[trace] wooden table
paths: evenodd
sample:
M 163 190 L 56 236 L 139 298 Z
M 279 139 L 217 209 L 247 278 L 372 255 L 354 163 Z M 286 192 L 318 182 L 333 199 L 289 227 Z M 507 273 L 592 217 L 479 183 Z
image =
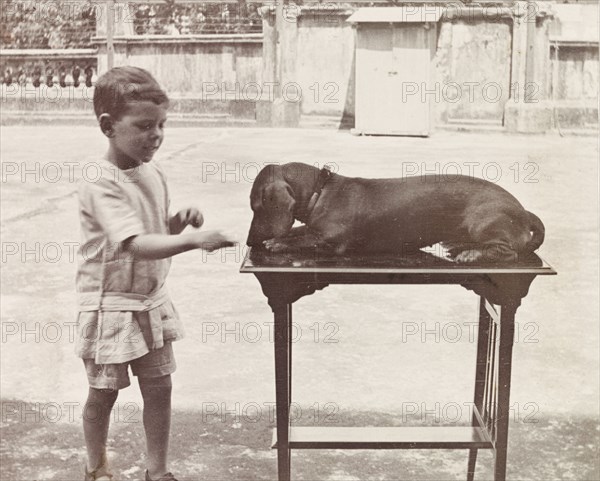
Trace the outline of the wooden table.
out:
M 326 256 L 313 251 L 294 254 L 274 254 L 249 250 L 239 272 L 256 274 L 274 314 L 276 395 L 277 428 L 274 446 L 278 451 L 278 476 L 280 481 L 289 481 L 291 474 L 291 449 L 469 449 L 467 480 L 473 481 L 478 449 L 492 449 L 494 454 L 494 480 L 505 481 L 506 471 L 512 355 L 516 311 L 534 278 L 539 275 L 553 275 L 557 272 L 535 254 L 510 265 L 461 265 L 421 251 L 400 257 L 388 256 L 357 257 Z M 475 292 L 480 298 L 478 339 L 475 371 L 474 404 L 471 427 L 388 427 L 366 428 L 332 427 L 291 427 L 289 421 L 292 390 L 292 304 L 298 299 L 330 284 L 422 284 L 426 285 L 457 284 Z

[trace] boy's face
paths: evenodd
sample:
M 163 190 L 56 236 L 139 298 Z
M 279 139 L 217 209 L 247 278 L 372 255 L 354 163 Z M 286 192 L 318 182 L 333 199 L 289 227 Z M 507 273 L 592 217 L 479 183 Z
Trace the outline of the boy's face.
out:
M 126 111 L 113 124 L 112 146 L 116 161 L 121 168 L 130 168 L 138 166 L 151 160 L 163 141 L 164 135 L 164 126 L 167 116 L 167 104 L 158 105 L 151 101 L 139 101 L 128 104 Z

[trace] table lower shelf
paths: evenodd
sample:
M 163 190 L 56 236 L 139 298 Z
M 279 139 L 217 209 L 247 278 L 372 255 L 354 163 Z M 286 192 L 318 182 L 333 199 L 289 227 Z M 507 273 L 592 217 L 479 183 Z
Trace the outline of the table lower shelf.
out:
M 493 449 L 493 445 L 485 430 L 479 427 L 426 427 L 289 427 L 289 449 L 295 449 Z M 274 428 L 272 448 L 277 448 L 277 432 Z

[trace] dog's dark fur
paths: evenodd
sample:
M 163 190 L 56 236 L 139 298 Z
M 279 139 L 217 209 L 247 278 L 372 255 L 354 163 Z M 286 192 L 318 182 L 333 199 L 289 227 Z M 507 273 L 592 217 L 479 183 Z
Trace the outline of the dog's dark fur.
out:
M 308 204 L 319 183 L 319 169 L 302 163 L 291 163 L 280 166 L 270 164 L 260 172 L 254 182 L 250 197 L 254 214 L 247 243 L 251 246 L 263 246 L 269 251 L 280 252 L 313 247 L 325 248 L 340 255 L 348 251 L 367 254 L 378 253 L 400 254 L 409 249 L 417 249 L 439 243 L 446 246 L 451 257 L 459 262 L 514 261 L 538 248 L 544 240 L 544 226 L 537 216 L 525 210 L 513 196 L 499 186 L 485 180 L 464 176 L 426 176 L 391 179 L 376 179 L 354 178 L 333 174 L 325 184 L 314 208 L 308 211 Z M 291 229 L 296 219 L 306 225 Z

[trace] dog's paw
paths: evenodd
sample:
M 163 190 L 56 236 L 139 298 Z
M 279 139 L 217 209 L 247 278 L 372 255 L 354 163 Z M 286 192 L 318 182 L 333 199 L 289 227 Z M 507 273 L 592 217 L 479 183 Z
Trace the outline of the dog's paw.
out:
M 457 254 L 453 259 L 458 263 L 475 263 L 481 261 L 483 257 L 483 253 L 479 250 L 474 249 L 470 250 L 465 250 Z
M 283 243 L 274 238 L 267 240 L 263 241 L 263 245 L 266 250 L 272 253 L 281 253 L 287 251 L 287 246 Z

